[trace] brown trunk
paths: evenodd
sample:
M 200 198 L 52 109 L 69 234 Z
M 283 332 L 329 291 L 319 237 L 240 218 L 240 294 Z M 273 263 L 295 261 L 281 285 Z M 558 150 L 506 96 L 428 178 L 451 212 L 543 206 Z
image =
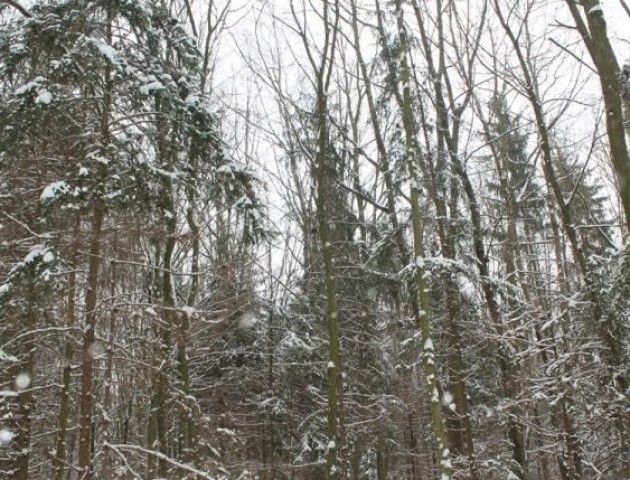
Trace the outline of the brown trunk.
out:
M 31 340 L 27 340 L 27 353 L 25 353 L 25 361 L 17 365 L 18 368 L 14 370 L 14 378 L 20 379 L 20 383 L 25 383 L 22 385 L 16 385 L 17 395 L 17 410 L 15 413 L 15 429 L 17 436 L 13 442 L 13 448 L 15 456 L 15 465 L 16 467 L 14 475 L 16 480 L 29 480 L 30 474 L 30 458 L 32 416 L 34 412 L 35 404 L 35 399 L 33 395 L 34 379 L 36 355 L 36 348 L 31 344 Z M 29 307 L 26 316 L 26 327 L 27 331 L 32 330 L 35 326 L 36 319 L 35 312 Z M 28 383 L 27 380 L 21 381 L 21 378 L 28 379 Z
M 74 359 L 75 346 L 73 340 L 70 339 L 65 342 L 64 351 L 64 359 L 65 363 L 62 376 L 62 389 L 60 395 L 60 403 L 58 417 L 58 424 L 56 436 L 56 446 L 54 462 L 54 480 L 64 480 L 65 466 L 67 462 L 67 438 L 69 415 L 70 411 L 69 404 L 69 399 L 71 384 L 71 377 L 72 363 Z M 66 326 L 69 330 L 75 327 L 76 321 L 76 280 L 77 254 L 79 246 L 79 240 L 80 218 L 76 218 L 76 222 L 72 255 L 70 263 L 70 272 L 68 280 L 68 297 L 66 311 Z
M 93 476 L 92 453 L 92 440 L 94 397 L 94 360 L 95 334 L 97 315 L 96 309 L 97 305 L 99 280 L 102 229 L 105 216 L 105 206 L 98 201 L 93 214 L 88 269 L 88 280 L 86 294 L 85 329 L 83 337 L 82 356 L 82 387 L 80 400 L 79 443 L 78 465 L 81 472 L 81 480 L 92 480 Z
M 602 6 L 599 0 L 585 0 L 581 2 L 586 18 L 586 25 L 577 7 L 577 2 L 565 0 L 574 19 L 577 28 L 585 44 L 598 73 L 606 111 L 605 119 L 612 161 L 619 187 L 621 199 L 627 222 L 630 218 L 630 157 L 626 140 L 622 105 L 624 101 L 628 104 L 628 94 L 623 92 L 621 82 L 621 70 L 607 34 L 607 29 Z
M 104 392 L 103 407 L 104 415 L 102 421 L 102 438 L 105 445 L 111 443 L 112 437 L 113 396 L 114 378 L 113 372 L 114 366 L 114 344 L 116 325 L 117 308 L 115 304 L 116 284 L 116 263 L 112 262 L 110 266 L 110 289 L 109 293 L 112 304 L 110 306 L 110 323 L 109 340 L 107 350 L 106 368 L 104 382 Z M 112 480 L 112 460 L 111 453 L 106 447 L 102 454 L 102 467 L 101 478 L 105 480 Z M 114 250 L 116 250 L 116 239 L 114 239 Z

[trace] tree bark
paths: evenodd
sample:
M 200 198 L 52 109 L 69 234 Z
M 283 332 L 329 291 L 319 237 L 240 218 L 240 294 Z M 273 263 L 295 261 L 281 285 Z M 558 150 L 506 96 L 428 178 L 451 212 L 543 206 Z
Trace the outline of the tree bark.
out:
M 577 29 L 583 40 L 598 73 L 606 112 L 606 125 L 612 162 L 617 178 L 621 200 L 627 223 L 630 218 L 630 159 L 625 134 L 623 110 L 622 106 L 628 97 L 624 93 L 621 83 L 622 79 L 620 67 L 607 34 L 607 29 L 602 5 L 600 0 L 582 0 L 581 4 L 586 18 L 586 24 L 579 11 L 576 2 L 569 0 L 565 1 L 574 19 Z
M 80 404 L 78 465 L 81 472 L 81 480 L 92 480 L 93 476 L 92 453 L 92 440 L 94 400 L 94 363 L 95 333 L 97 317 L 96 306 L 97 308 L 99 281 L 102 228 L 105 216 L 105 207 L 99 199 L 93 213 L 88 268 L 88 278 L 87 289 L 85 294 L 86 300 L 85 327 L 82 350 L 82 386 Z
M 402 96 L 403 103 L 401 112 L 405 135 L 405 161 L 411 182 L 410 195 L 413 242 L 416 296 L 418 294 L 420 310 L 416 314 L 417 324 L 422 334 L 423 348 L 423 367 L 430 407 L 433 442 L 435 454 L 435 461 L 442 480 L 449 480 L 452 476 L 452 469 L 441 403 L 439 382 L 432 336 L 430 297 L 428 292 L 424 266 L 423 219 L 419 201 L 420 186 L 417 171 L 417 161 L 415 157 L 417 150 L 410 83 L 411 79 L 407 57 L 409 53 L 406 29 L 404 22 L 404 14 L 401 0 L 396 0 L 395 4 L 400 45 L 400 78 L 403 88 Z

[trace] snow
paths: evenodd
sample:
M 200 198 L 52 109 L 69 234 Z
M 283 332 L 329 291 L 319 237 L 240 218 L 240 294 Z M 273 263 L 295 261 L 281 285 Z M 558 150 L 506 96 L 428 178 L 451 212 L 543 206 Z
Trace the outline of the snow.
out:
M 120 70 L 122 70 L 122 66 L 120 60 L 119 60 L 117 51 L 111 46 L 103 43 L 94 41 L 94 44 L 98 49 L 103 56 L 109 61 L 111 65 Z
M 456 406 L 453 402 L 454 400 L 453 396 L 449 391 L 445 390 L 443 393 L 443 404 L 451 410 L 454 411 L 456 410 Z
M 246 208 L 252 206 L 252 203 L 250 199 L 247 195 L 242 195 L 235 203 L 235 207 L 238 208 Z
M 41 244 L 33 246 L 29 252 L 26 256 L 23 261 L 24 264 L 27 265 L 34 262 L 38 257 L 42 257 L 47 249 L 48 248 Z
M 293 349 L 299 349 L 307 351 L 311 351 L 313 348 L 301 339 L 292 331 L 288 331 L 285 335 L 280 344 L 280 348 Z
M 41 90 L 35 100 L 35 103 L 40 104 L 49 104 L 52 102 L 53 98 L 52 94 L 49 91 L 45 90 Z
M 540 330 L 542 331 L 540 332 L 544 332 L 557 323 L 558 319 L 557 317 L 553 316 L 552 318 L 543 324 Z
M 178 179 L 178 173 L 165 170 L 157 167 L 151 166 L 150 167 L 150 168 L 153 172 L 158 174 L 159 175 L 169 178 L 174 181 Z
M 414 341 L 415 339 L 414 337 L 410 337 L 401 341 L 400 344 L 401 347 L 404 348 L 410 343 Z
M 95 152 L 91 152 L 86 155 L 86 159 L 95 161 L 104 165 L 108 165 L 110 163 L 108 159 L 102 156 L 98 151 L 93 151 Z
M 228 173 L 233 175 L 235 173 L 242 172 L 246 172 L 247 170 L 244 166 L 240 165 L 235 162 L 229 162 L 217 168 L 216 171 L 218 173 Z
M 27 50 L 26 46 L 22 43 L 15 43 L 10 45 L 9 49 L 12 55 L 13 54 L 18 54 L 25 53 Z
M 0 446 L 2 446 L 6 445 L 12 441 L 16 436 L 16 434 L 10 430 L 6 429 L 2 429 L 1 431 L 0 429 Z
M 180 310 L 186 317 L 190 319 L 191 318 L 195 315 L 196 311 L 196 309 L 190 306 L 182 306 L 184 307 L 180 307 Z
M 15 90 L 14 93 L 15 96 L 23 95 L 35 89 L 40 88 L 41 84 L 47 80 L 43 76 L 38 76 L 31 81 Z
M 336 448 L 336 444 L 335 440 L 330 440 L 328 444 L 328 449 L 330 450 L 334 450 Z
M 249 311 L 243 313 L 238 320 L 237 326 L 239 329 L 252 328 L 257 324 L 258 320 L 254 312 Z
M 53 261 L 54 261 L 55 257 L 53 253 L 49 250 L 44 254 L 42 261 L 45 263 L 49 263 Z
M 30 386 L 31 382 L 31 378 L 29 374 L 27 373 L 21 373 L 19 374 L 18 374 L 15 381 L 15 385 L 18 390 L 24 390 Z
M 335 368 L 335 364 L 332 360 L 328 362 L 328 369 L 333 369 Z
M 430 338 L 424 342 L 424 349 L 427 350 L 432 350 L 434 349 L 432 339 Z
M 59 195 L 69 193 L 71 189 L 69 185 L 64 181 L 57 181 L 50 184 L 44 188 L 40 197 L 40 201 L 44 202 L 51 201 Z
M 142 94 L 148 95 L 154 92 L 162 90 L 166 88 L 154 75 L 150 75 L 141 77 L 141 81 L 146 83 L 139 88 Z
M 16 357 L 13 356 L 8 354 L 1 348 L 0 349 L 0 361 L 18 362 L 16 361 L 18 361 Z M 2 287 L 6 286 L 6 284 L 0 287 L 0 291 Z
M 602 4 L 596 4 L 598 5 L 594 5 L 590 10 L 589 8 L 588 14 L 591 15 L 597 12 L 602 12 L 603 14 L 603 9 L 601 5 Z
M 439 401 L 439 393 L 437 388 L 435 387 L 434 386 L 432 393 L 431 402 L 434 403 L 438 403 Z
M 191 94 L 190 94 L 186 97 L 185 102 L 187 105 L 196 106 L 200 101 L 199 96 Z
M 102 358 L 105 356 L 106 350 L 104 346 L 100 341 L 96 340 L 90 344 L 87 350 L 87 353 L 91 358 L 96 359 Z

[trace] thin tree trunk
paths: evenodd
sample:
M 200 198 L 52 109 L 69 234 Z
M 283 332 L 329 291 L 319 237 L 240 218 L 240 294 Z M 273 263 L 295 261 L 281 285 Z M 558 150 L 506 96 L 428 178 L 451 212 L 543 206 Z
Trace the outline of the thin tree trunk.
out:
M 35 400 L 33 393 L 36 356 L 36 348 L 32 343 L 35 339 L 26 339 L 24 355 L 25 359 L 14 366 L 12 377 L 16 379 L 17 401 L 17 408 L 14 415 L 14 430 L 17 434 L 12 446 L 14 456 L 14 479 L 19 480 L 29 480 L 30 476 L 31 448 L 32 424 L 35 405 Z M 35 327 L 37 318 L 35 309 L 28 305 L 25 317 L 25 331 L 30 333 Z
M 60 395 L 60 400 L 58 416 L 58 425 L 56 435 L 56 446 L 53 467 L 54 472 L 53 476 L 54 480 L 64 480 L 65 467 L 67 460 L 67 438 L 69 415 L 69 399 L 71 384 L 71 377 L 72 365 L 75 349 L 74 343 L 72 339 L 67 339 L 64 348 L 64 359 L 65 363 L 62 376 L 62 389 Z M 70 271 L 68 281 L 68 297 L 66 311 L 66 326 L 69 331 L 76 325 L 76 276 L 78 241 L 78 233 L 80 222 L 80 218 L 76 219 L 75 239 L 71 259 L 69 263 Z
M 379 438 L 377 453 L 377 480 L 388 480 L 388 475 L 389 451 L 387 443 L 387 439 L 384 435 L 380 435 Z
M 425 276 L 423 236 L 423 219 L 419 201 L 419 181 L 416 169 L 417 160 L 415 156 L 417 150 L 410 83 L 411 79 L 407 60 L 408 52 L 407 36 L 401 0 L 396 0 L 395 4 L 400 45 L 400 78 L 403 88 L 402 118 L 405 134 L 405 159 L 411 183 L 410 199 L 411 205 L 411 216 L 413 236 L 413 247 L 415 259 L 415 280 L 416 294 L 419 298 L 419 305 L 420 309 L 416 314 L 418 326 L 422 334 L 423 346 L 423 369 L 429 398 L 433 439 L 433 445 L 435 453 L 435 461 L 442 480 L 451 479 L 452 471 L 441 403 L 439 381 L 436 363 L 435 352 L 432 339 L 430 311 L 430 300 Z
M 170 369 L 171 331 L 176 325 L 176 304 L 172 273 L 172 261 L 175 248 L 177 220 L 173 196 L 173 188 L 171 178 L 162 177 L 162 208 L 167 213 L 165 220 L 165 246 L 162 258 L 163 271 L 162 273 L 161 298 L 163 306 L 162 313 L 162 322 L 158 327 L 161 341 L 158 372 L 156 380 L 155 411 L 155 423 L 158 446 L 157 450 L 166 456 L 168 452 L 167 424 L 168 410 L 167 403 L 170 385 L 169 379 Z M 165 128 L 162 124 L 163 119 L 159 119 L 157 128 L 158 132 L 158 154 L 162 165 L 172 166 L 170 153 L 166 149 Z M 168 469 L 168 463 L 162 455 L 158 459 L 158 475 L 166 477 Z M 158 98 L 156 110 L 161 113 L 161 106 Z M 187 376 L 189 372 L 185 371 L 183 375 Z M 182 364 L 187 366 L 187 361 Z
M 316 157 L 317 194 L 317 205 L 319 236 L 324 266 L 325 285 L 327 308 L 326 312 L 327 320 L 329 346 L 328 379 L 328 419 L 327 428 L 328 438 L 327 477 L 330 480 L 337 480 L 341 477 L 338 462 L 338 452 L 340 448 L 340 443 L 338 423 L 338 394 L 341 363 L 340 362 L 339 327 L 337 300 L 337 293 L 333 255 L 331 243 L 332 237 L 329 224 L 329 216 L 326 201 L 329 190 L 328 183 L 330 172 L 328 153 L 328 141 L 326 92 L 324 88 L 323 74 L 318 77 L 318 149 Z
M 94 360 L 95 334 L 97 315 L 96 309 L 97 305 L 99 281 L 102 228 L 105 216 L 105 206 L 98 200 L 93 214 L 88 266 L 88 280 L 86 294 L 86 306 L 85 329 L 83 337 L 82 356 L 82 386 L 80 404 L 78 465 L 81 472 L 81 480 L 92 480 L 93 476 L 92 453 L 92 439 L 94 404 Z
M 117 308 L 115 304 L 116 284 L 116 263 L 112 262 L 110 266 L 110 299 L 112 303 L 110 307 L 110 319 L 109 338 L 107 350 L 106 368 L 104 382 L 104 388 L 102 432 L 103 443 L 108 444 L 112 442 L 112 417 L 114 378 L 114 343 L 116 331 L 116 324 Z M 113 478 L 111 453 L 107 448 L 103 451 L 101 479 L 108 480 Z M 116 250 L 116 239 L 114 239 L 114 250 Z
M 101 251 L 102 231 L 106 213 L 106 207 L 102 199 L 97 199 L 93 211 L 88 264 L 88 271 L 85 314 L 85 327 L 82 350 L 82 385 L 80 405 L 78 465 L 82 475 L 82 480 L 93 480 L 93 460 L 94 396 L 94 354 L 99 280 L 101 261 Z M 104 75 L 103 102 L 100 123 L 100 133 L 103 146 L 108 146 L 110 137 L 109 130 L 112 96 L 111 67 L 106 67 Z M 106 31 L 108 44 L 112 43 L 112 10 L 107 8 Z M 106 166 L 102 163 L 98 163 L 99 178 L 104 179 L 106 175 Z
M 179 318 L 177 337 L 177 363 L 179 380 L 184 397 L 182 401 L 179 424 L 179 442 L 180 454 L 183 460 L 191 462 L 196 467 L 199 463 L 199 457 L 197 453 L 197 431 L 194 419 L 196 405 L 189 400 L 191 384 L 188 354 L 188 338 L 190 323 L 188 312 L 181 312 Z M 191 284 L 186 304 L 193 309 L 196 302 L 199 289 L 199 275 L 200 237 L 199 228 L 195 219 L 195 189 L 191 186 L 187 189 L 188 205 L 186 219 L 192 235 Z M 191 153 L 192 157 L 196 156 Z
M 317 109 L 317 126 L 318 130 L 316 151 L 314 161 L 314 173 L 317 184 L 317 196 L 316 201 L 319 239 L 322 255 L 326 304 L 326 321 L 328 333 L 328 357 L 327 374 L 328 378 L 327 393 L 328 404 L 327 421 L 327 436 L 328 440 L 325 478 L 329 480 L 339 480 L 346 477 L 347 472 L 343 472 L 339 454 L 342 450 L 340 428 L 341 361 L 336 279 L 332 246 L 333 237 L 330 227 L 330 216 L 327 199 L 330 194 L 330 177 L 334 171 L 329 151 L 328 110 L 328 91 L 335 53 L 339 19 L 339 4 L 337 0 L 333 4 L 334 16 L 331 23 L 330 12 L 331 4 L 328 0 L 324 0 L 322 6 L 323 48 L 317 60 L 313 55 L 314 52 L 306 35 L 301 30 L 301 38 L 315 77 Z M 296 25 L 300 24 L 292 2 L 291 9 Z

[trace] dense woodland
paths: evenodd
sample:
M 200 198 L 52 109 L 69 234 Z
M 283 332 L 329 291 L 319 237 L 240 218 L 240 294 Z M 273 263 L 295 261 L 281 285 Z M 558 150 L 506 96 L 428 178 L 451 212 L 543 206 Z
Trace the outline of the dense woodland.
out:
M 630 7 L 621 0 L 433 0 L 0 0 L 0 478 L 23 480 L 451 480 L 619 480 L 630 473 L 630 253 L 627 240 L 630 211 L 630 88 L 629 41 L 614 32 L 630 30 Z

